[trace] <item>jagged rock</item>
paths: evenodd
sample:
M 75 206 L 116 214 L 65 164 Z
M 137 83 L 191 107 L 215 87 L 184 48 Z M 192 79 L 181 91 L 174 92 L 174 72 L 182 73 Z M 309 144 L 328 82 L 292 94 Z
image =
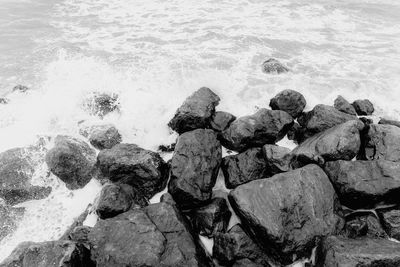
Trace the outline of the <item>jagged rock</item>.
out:
M 342 237 L 332 236 L 324 240 L 317 256 L 317 262 L 316 266 L 332 267 L 343 266 L 388 266 L 400 266 L 400 244 L 386 239 L 374 239 L 370 238 L 352 239 Z
M 285 73 L 289 71 L 290 70 L 277 60 L 273 58 L 271 58 L 267 60 L 262 64 L 262 70 L 263 72 L 268 74 L 271 73 L 277 73 L 275 74 Z
M 266 163 L 266 167 L 267 171 L 269 174 L 267 177 L 272 176 L 276 174 L 284 172 L 289 171 L 290 168 L 289 165 L 291 159 L 291 155 L 290 154 L 291 150 L 285 147 L 281 147 L 276 145 L 270 145 L 268 144 L 263 146 L 262 150 L 264 159 Z
M 105 125 L 95 125 L 90 128 L 89 133 L 89 142 L 96 148 L 100 150 L 105 149 L 109 149 L 118 144 L 122 142 L 122 138 L 120 134 L 116 128 L 112 125 L 108 124 Z
M 251 148 L 242 153 L 235 155 L 224 157 L 222 160 L 221 168 L 223 172 L 225 180 L 225 184 L 228 189 L 232 189 L 237 187 L 237 186 L 248 182 L 253 180 L 265 178 L 270 177 L 266 162 L 263 156 L 261 148 Z
M 363 149 L 357 159 L 363 159 L 372 160 L 383 159 L 393 161 L 400 161 L 400 128 L 392 125 L 376 124 L 371 124 L 362 136 L 363 142 Z
M 348 161 L 340 160 L 326 163 L 324 168 L 331 181 L 334 185 L 339 195 L 341 203 L 346 206 L 353 209 L 374 207 L 381 202 L 392 204 L 393 203 L 399 203 L 398 196 L 400 193 L 400 163 L 382 160 L 366 161 Z
M 400 241 L 400 210 L 396 209 L 393 210 L 385 211 L 381 213 L 381 215 L 384 227 L 389 236 Z
M 19 219 L 22 218 L 23 214 L 24 214 L 25 208 L 17 208 L 9 206 L 3 205 L 0 202 L 0 241 L 6 236 L 15 230 L 16 227 Z
M 86 98 L 83 104 L 84 109 L 88 111 L 90 113 L 89 114 L 97 116 L 101 118 L 110 113 L 115 111 L 119 111 L 119 97 L 117 94 L 99 93 L 95 92 L 97 93 L 93 93 Z
M 171 168 L 170 181 L 168 186 L 168 190 L 178 205 L 183 208 L 191 208 L 200 206 L 211 200 L 212 188 L 214 187 L 222 158 L 221 146 L 214 131 L 209 129 L 197 129 L 183 134 L 179 136 L 171 163 Z
M 356 215 L 346 218 L 346 222 L 344 232 L 344 236 L 351 238 L 356 238 L 365 236 L 373 238 L 387 238 L 387 234 L 383 229 L 381 224 L 378 218 L 373 213 L 369 212 L 364 214 Z
M 301 142 L 314 135 L 318 133 L 326 130 L 335 126 L 351 120 L 356 120 L 357 118 L 356 116 L 350 115 L 342 112 L 333 107 L 325 105 L 320 104 L 315 106 L 310 112 L 304 113 L 298 118 L 299 124 L 304 128 L 303 135 L 299 140 Z
M 242 260 L 247 260 L 253 262 L 262 266 L 270 266 L 269 261 L 271 260 L 267 255 L 242 229 L 241 225 L 237 224 L 230 229 L 227 233 L 217 233 L 214 237 L 213 256 L 217 259 L 219 263 L 225 266 L 231 266 L 233 262 L 236 262 Z
M 310 255 L 312 249 L 320 238 L 336 232 L 339 224 L 343 221 L 334 213 L 338 208 L 337 196 L 333 187 L 323 170 L 316 165 L 308 165 L 300 169 L 276 175 L 270 178 L 253 181 L 239 186 L 230 192 L 229 197 L 232 206 L 246 230 L 257 243 L 274 258 L 284 264 L 290 264 L 295 259 L 294 254 L 299 258 Z
M 294 122 L 293 126 L 290 128 L 287 134 L 287 138 L 290 140 L 292 140 L 298 144 L 303 137 L 303 130 L 301 126 L 296 122 Z
M 72 137 L 59 135 L 55 138 L 54 147 L 47 152 L 45 159 L 50 171 L 64 182 L 68 189 L 72 190 L 82 188 L 90 181 L 94 174 L 94 169 L 96 153 L 90 146 L 83 141 Z
M 328 161 L 332 161 L 341 159 L 346 160 L 351 160 L 357 155 L 360 149 L 361 142 L 360 135 L 360 131 L 364 128 L 364 124 L 358 120 L 352 120 L 354 121 L 349 121 L 326 130 L 311 137 L 295 148 L 291 153 L 292 158 L 291 161 L 291 166 L 295 168 L 303 166 L 313 162 L 321 165 Z
M 113 182 L 117 182 L 131 185 L 138 193 L 148 199 L 149 199 L 164 188 L 167 182 L 168 176 L 168 166 L 160 156 L 158 153 L 143 149 L 134 144 L 118 144 L 110 149 L 104 149 L 98 154 L 97 163 L 103 176 L 109 179 Z
M 372 114 L 374 111 L 374 107 L 372 103 L 369 100 L 365 99 L 363 100 L 357 100 L 352 103 L 354 104 L 352 104 L 356 111 L 358 115 L 372 115 Z
M 300 93 L 294 90 L 287 89 L 282 91 L 273 98 L 270 101 L 270 107 L 274 110 L 281 110 L 286 112 L 292 116 L 293 118 L 297 118 L 303 111 L 306 105 L 306 101 L 303 95 Z
M 346 99 L 339 95 L 335 100 L 334 103 L 334 107 L 338 110 L 345 113 L 352 115 L 357 116 L 357 113 L 355 109 Z
M 101 219 L 111 218 L 121 213 L 128 211 L 131 207 L 133 205 L 141 207 L 148 205 L 147 200 L 143 197 L 130 186 L 126 184 L 106 184 L 102 189 L 100 193 L 99 197 L 95 205 L 96 212 Z
M 94 267 L 94 263 L 90 259 L 90 252 L 83 246 L 71 241 L 67 241 L 51 241 L 38 243 L 32 242 L 24 242 L 18 245 L 13 251 L 10 256 L 5 259 L 0 265 L 2 267 L 50 267 L 48 266 L 57 267 L 77 266 Z
M 188 214 L 189 217 L 194 230 L 201 235 L 209 237 L 213 237 L 216 233 L 221 232 L 226 232 L 229 222 L 231 215 L 229 208 L 225 199 L 223 198 L 214 198 L 211 203 L 207 205 L 194 210 Z
M 262 108 L 252 115 L 241 117 L 232 122 L 228 128 L 221 133 L 221 141 L 222 145 L 229 149 L 241 152 L 252 147 L 260 147 L 266 144 L 272 144 L 282 139 L 286 134 L 293 124 L 293 118 L 286 112 L 278 110 L 269 110 Z
M 32 185 L 31 181 L 36 169 L 43 163 L 44 153 L 46 153 L 42 151 L 37 147 L 25 147 L 23 148 L 16 148 L 0 153 L 0 198 L 3 198 L 8 205 L 14 205 L 29 200 L 46 198 L 51 192 L 51 187 Z
M 217 131 L 221 132 L 228 128 L 229 126 L 236 118 L 235 116 L 227 112 L 219 111 L 217 113 L 216 111 L 213 117 L 212 116 L 211 124 L 211 128 Z
M 87 244 L 88 242 L 88 236 L 90 232 L 92 229 L 92 227 L 86 226 L 78 226 L 74 228 L 72 232 L 70 232 L 68 238 L 73 241 L 78 243 Z
M 392 125 L 400 128 L 400 121 L 385 119 L 383 118 L 377 123 L 380 124 Z
M 14 92 L 18 91 L 16 92 L 20 92 L 24 93 L 28 91 L 29 89 L 30 91 L 29 87 L 22 85 L 18 85 L 14 87 L 13 87 L 12 91 Z
M 220 98 L 212 91 L 208 88 L 202 87 L 187 98 L 181 106 L 176 112 L 174 117 L 168 124 L 169 127 L 178 133 L 181 134 L 185 132 L 200 128 L 208 128 L 215 112 L 215 107 L 219 104 Z

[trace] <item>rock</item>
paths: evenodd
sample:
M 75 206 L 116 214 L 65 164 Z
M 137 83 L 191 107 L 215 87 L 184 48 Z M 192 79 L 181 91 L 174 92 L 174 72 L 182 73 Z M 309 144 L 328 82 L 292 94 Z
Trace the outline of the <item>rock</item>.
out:
M 387 234 L 383 229 L 381 224 L 379 220 L 374 213 L 366 213 L 362 215 L 355 215 L 350 217 L 346 219 L 345 230 L 344 236 L 351 238 L 355 238 L 367 236 L 373 238 L 387 238 Z
M 295 168 L 303 166 L 313 162 L 321 165 L 328 161 L 332 161 L 341 159 L 346 160 L 351 160 L 357 155 L 360 149 L 361 142 L 360 135 L 360 131 L 364 128 L 364 124 L 358 120 L 352 120 L 354 121 L 349 121 L 326 130 L 311 137 L 295 148 L 291 153 L 292 158 L 291 161 L 291 166 Z
M 277 60 L 273 58 L 271 58 L 267 60 L 262 64 L 262 70 L 263 72 L 268 74 L 271 73 L 279 74 L 281 73 L 285 73 L 289 71 L 290 70 Z
M 392 125 L 400 128 L 400 121 L 386 119 L 382 118 L 378 123 L 379 124 L 383 124 Z
M 337 196 L 333 187 L 323 170 L 316 165 L 308 165 L 300 169 L 276 175 L 270 178 L 253 181 L 239 186 L 230 192 L 229 199 L 232 206 L 246 230 L 259 245 L 275 259 L 283 264 L 290 264 L 295 259 L 294 254 L 297 258 L 308 257 L 319 239 L 336 232 L 341 220 L 335 213 L 338 208 Z
M 22 148 L 16 148 L 0 153 L 0 197 L 3 198 L 8 205 L 13 205 L 27 201 L 27 200 L 40 199 L 46 198 L 51 192 L 51 187 L 32 185 L 31 182 L 36 170 L 43 162 L 43 152 L 36 147 L 24 147 Z
M 306 101 L 303 95 L 300 93 L 294 90 L 287 89 L 282 91 L 273 98 L 271 100 L 269 106 L 274 110 L 281 110 L 286 112 L 292 116 L 293 118 L 297 118 L 303 111 L 306 105 Z
M 383 225 L 386 231 L 390 237 L 396 239 L 400 241 L 400 210 L 396 209 L 393 210 L 385 211 L 380 214 L 383 222 Z
M 213 256 L 217 259 L 219 263 L 225 266 L 231 266 L 233 262 L 245 260 L 259 264 L 262 266 L 269 266 L 270 259 L 264 251 L 244 232 L 240 224 L 237 224 L 230 229 L 228 233 L 217 233 L 214 237 Z
M 355 109 L 346 99 L 339 95 L 335 100 L 334 103 L 334 107 L 338 110 L 345 113 L 352 115 L 357 116 L 357 113 Z
M 8 104 L 10 100 L 6 98 L 0 98 L 0 104 Z
M 163 202 L 167 203 L 171 205 L 176 205 L 176 203 L 173 198 L 171 194 L 167 192 L 165 193 L 161 196 L 160 201 Z
M 214 115 L 212 118 L 211 123 L 210 121 L 211 128 L 215 130 L 216 131 L 221 132 L 228 128 L 229 126 L 236 118 L 235 116 L 227 112 L 219 111 L 217 113 L 216 111 Z
M 356 116 L 350 115 L 342 112 L 330 106 L 320 104 L 315 106 L 310 112 L 304 113 L 298 118 L 299 124 L 304 128 L 303 137 L 299 141 L 301 142 L 310 137 L 318 133 L 326 130 L 335 126 L 351 120 L 356 120 L 357 118 Z
M 47 164 L 51 172 L 63 181 L 68 189 L 73 190 L 82 188 L 93 178 L 96 153 L 90 146 L 83 141 L 69 136 L 58 135 L 55 139 L 53 148 L 48 151 L 45 158 Z
M 121 143 L 122 139 L 121 135 L 116 128 L 112 125 L 106 124 L 108 125 L 98 125 L 92 126 L 89 132 L 89 142 L 96 148 L 100 150 L 105 149 L 109 149 L 118 144 Z
M 265 265 L 259 264 L 249 260 L 250 259 L 239 259 L 241 260 L 237 260 L 232 266 L 233 267 L 264 267 L 269 265 Z
M 290 140 L 292 140 L 297 143 L 299 143 L 299 139 L 300 141 L 303 137 L 303 130 L 301 126 L 296 122 L 294 122 L 293 126 L 290 128 L 287 134 L 287 138 Z
M 140 194 L 147 199 L 149 199 L 162 190 L 166 185 L 168 177 L 168 166 L 160 156 L 158 153 L 143 149 L 134 144 L 118 144 L 110 149 L 104 149 L 98 154 L 97 163 L 103 176 L 109 179 L 113 182 L 117 182 L 131 185 Z
M 211 199 L 212 189 L 214 187 L 222 158 L 221 146 L 213 130 L 207 129 L 197 129 L 183 134 L 179 136 L 173 157 L 172 156 L 171 167 L 170 181 L 168 186 L 168 190 L 180 208 L 189 208 L 198 207 L 205 204 Z
M 9 234 L 13 232 L 17 226 L 18 221 L 22 218 L 23 214 L 24 214 L 25 208 L 17 208 L 5 205 L 0 204 L 0 241 Z
M 111 93 L 112 94 L 104 93 L 100 93 L 97 92 L 90 94 L 85 100 L 83 104 L 84 109 L 90 114 L 102 118 L 108 114 L 115 111 L 119 111 L 119 97 L 117 94 Z
M 252 147 L 260 147 L 266 144 L 273 144 L 282 139 L 286 134 L 293 124 L 293 118 L 286 112 L 278 110 L 269 110 L 262 108 L 252 115 L 241 117 L 232 122 L 228 128 L 221 133 L 221 141 L 222 145 L 229 149 L 241 152 Z
M 326 239 L 322 244 L 320 251 L 318 253 L 316 266 L 332 267 L 343 266 L 396 266 L 400 266 L 400 257 L 399 252 L 400 248 L 400 244 L 389 240 L 383 239 L 362 238 L 360 239 L 348 239 L 343 237 L 331 236 Z
M 48 266 L 56 267 L 79 266 L 95 267 L 94 263 L 90 259 L 90 252 L 85 247 L 70 241 L 49 241 L 40 243 L 28 242 L 24 242 L 18 245 L 13 251 L 10 256 L 5 259 L 0 265 L 2 267 L 50 267 Z
M 24 93 L 27 92 L 29 89 L 29 87 L 22 85 L 19 85 L 15 86 L 12 90 L 13 92 L 17 92 L 15 91 Z
M 169 145 L 159 145 L 158 150 L 158 151 L 163 152 L 173 152 L 175 149 L 176 143 L 173 143 Z
M 233 189 L 240 185 L 254 180 L 270 177 L 266 162 L 263 156 L 261 148 L 251 148 L 239 154 L 225 157 L 222 160 L 221 168 L 223 172 L 225 179 L 225 184 L 228 189 Z
M 342 204 L 352 209 L 367 208 L 372 208 L 381 202 L 391 204 L 400 202 L 397 197 L 400 192 L 400 163 L 382 160 L 366 161 L 348 161 L 340 160 L 326 163 L 324 169 L 336 189 Z
M 379 159 L 383 159 L 393 161 L 400 161 L 400 128 L 392 125 L 376 124 L 371 124 L 362 136 L 363 142 L 363 149 L 357 159 L 375 160 Z
M 69 239 L 73 241 L 78 243 L 87 244 L 88 242 L 88 236 L 90 232 L 92 229 L 92 227 L 86 226 L 78 226 L 73 229 L 73 230 L 69 235 Z
M 192 228 L 198 233 L 203 236 L 212 237 L 219 232 L 226 232 L 231 216 L 226 200 L 223 198 L 214 198 L 211 203 L 205 206 L 199 208 L 193 211 L 188 214 L 191 222 Z
M 111 218 L 121 213 L 128 211 L 131 207 L 133 205 L 141 207 L 148 205 L 147 200 L 138 194 L 131 186 L 124 184 L 106 184 L 102 189 L 100 193 L 99 197 L 95 205 L 96 212 L 101 219 Z
M 363 100 L 357 100 L 352 103 L 354 104 L 352 104 L 356 111 L 358 115 L 372 115 L 374 111 L 374 107 L 372 103 L 369 100 L 365 99 Z
M 185 132 L 200 128 L 209 128 L 212 118 L 215 112 L 215 107 L 219 104 L 220 98 L 212 91 L 208 88 L 202 87 L 187 98 L 181 106 L 176 112 L 174 117 L 168 124 L 169 127 L 178 133 L 181 134 Z
M 281 147 L 276 145 L 270 145 L 268 144 L 263 146 L 262 150 L 264 159 L 266 163 L 266 167 L 267 171 L 270 174 L 266 177 L 272 176 L 276 174 L 289 171 L 290 168 L 289 165 L 291 159 L 291 155 L 290 154 L 291 150 L 285 147 Z

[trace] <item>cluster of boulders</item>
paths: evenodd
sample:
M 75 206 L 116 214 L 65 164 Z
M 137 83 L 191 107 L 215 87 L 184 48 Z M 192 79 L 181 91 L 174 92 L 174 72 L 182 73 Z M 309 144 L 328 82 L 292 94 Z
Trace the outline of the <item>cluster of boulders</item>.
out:
M 53 140 L 54 146 L 46 152 L 45 160 L 50 170 L 72 190 L 84 187 L 93 178 L 103 182 L 103 188 L 92 206 L 99 218 L 94 227 L 84 226 L 82 217 L 57 241 L 37 243 L 30 242 L 21 244 L 0 266 L 261 266 L 284 266 L 316 254 L 308 266 L 400 266 L 400 244 L 392 240 L 400 237 L 400 122 L 382 119 L 378 125 L 364 115 L 372 115 L 374 108 L 369 100 L 357 100 L 351 104 L 340 96 L 334 101 L 334 106 L 318 105 L 308 112 L 303 111 L 307 104 L 303 94 L 293 90 L 284 90 L 270 100 L 271 109 L 261 108 L 253 114 L 237 118 L 229 113 L 215 110 L 221 99 L 209 88 L 201 88 L 185 100 L 168 125 L 179 134 L 175 145 L 161 147 L 165 151 L 174 150 L 171 160 L 167 162 L 157 153 L 132 144 L 123 143 L 118 130 L 112 125 L 94 125 L 82 128 L 81 134 L 86 137 L 88 142 L 71 136 L 58 136 Z M 219 172 L 223 174 L 229 193 L 216 194 L 214 190 Z M 292 151 L 276 144 L 286 136 L 298 144 Z M 213 238 L 212 256 L 205 248 L 199 237 Z M 150 204 L 150 199 L 167 187 L 168 192 L 163 194 L 160 203 Z M 238 216 L 240 222 L 229 228 L 233 213 Z M 233 153 L 223 158 L 223 147 Z

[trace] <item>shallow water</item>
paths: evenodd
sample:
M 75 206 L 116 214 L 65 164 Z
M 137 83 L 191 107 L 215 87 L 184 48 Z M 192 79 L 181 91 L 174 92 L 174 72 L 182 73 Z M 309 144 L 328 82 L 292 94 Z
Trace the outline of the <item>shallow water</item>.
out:
M 208 86 L 223 99 L 218 108 L 239 116 L 253 112 L 258 107 L 267 107 L 270 98 L 282 89 L 290 88 L 301 91 L 306 97 L 308 110 L 318 103 L 331 104 L 339 93 L 351 101 L 360 98 L 370 98 L 375 105 L 378 115 L 400 120 L 400 15 L 400 2 L 396 0 L 287 1 L 238 0 L 234 2 L 222 0 L 205 1 L 91 0 L 0 0 L 0 94 L 10 99 L 9 104 L 0 106 L 0 151 L 32 143 L 37 135 L 78 134 L 77 123 L 82 120 L 96 120 L 82 109 L 82 100 L 91 92 L 114 92 L 120 95 L 121 113 L 106 116 L 105 120 L 114 123 L 122 133 L 124 142 L 134 142 L 145 148 L 154 149 L 160 144 L 168 144 L 176 138 L 165 125 L 185 97 L 200 86 Z M 26 204 L 28 212 L 15 233 L 0 244 L 0 260 L 7 256 L 15 244 L 24 240 L 40 241 L 57 238 L 65 228 L 93 199 L 100 187 L 93 182 L 79 192 L 70 192 L 53 177 L 44 178 L 46 170 L 44 165 L 37 173 L 39 183 L 52 183 L 55 189 L 48 199 Z M 282 75 L 267 75 L 261 72 L 261 62 L 270 57 L 278 58 L 291 69 L 290 73 Z M 27 85 L 33 89 L 25 94 L 11 91 L 15 84 Z

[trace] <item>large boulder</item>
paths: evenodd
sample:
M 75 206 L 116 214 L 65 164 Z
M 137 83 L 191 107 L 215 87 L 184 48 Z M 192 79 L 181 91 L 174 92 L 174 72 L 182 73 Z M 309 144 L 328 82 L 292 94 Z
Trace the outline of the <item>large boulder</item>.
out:
M 211 128 L 215 130 L 216 131 L 221 132 L 228 128 L 229 126 L 236 118 L 235 116 L 227 112 L 219 111 L 217 111 L 212 118 L 211 122 Z
M 371 124 L 362 136 L 363 142 L 363 150 L 360 151 L 359 159 L 365 159 L 370 160 L 383 159 L 393 161 L 400 161 L 400 128 L 392 125 L 376 124 Z
M 352 103 L 352 104 L 356 111 L 358 115 L 372 115 L 372 114 L 374 111 L 374 107 L 370 100 L 365 99 L 363 100 L 357 100 Z
M 348 161 L 340 160 L 326 163 L 324 169 L 336 189 L 342 204 L 350 208 L 354 209 L 374 207 L 382 202 L 390 204 L 393 203 L 400 203 L 398 196 L 400 193 L 400 163 L 383 160 L 365 161 Z
M 111 93 L 112 94 L 106 93 L 100 93 L 96 92 L 87 96 L 84 101 L 83 106 L 83 107 L 89 114 L 97 116 L 101 118 L 112 112 L 118 112 L 120 108 L 119 97 L 117 94 Z
M 179 136 L 171 162 L 171 169 L 170 180 L 168 190 L 175 200 L 178 205 L 183 208 L 189 208 L 201 206 L 211 199 L 212 189 L 214 187 L 222 158 L 221 146 L 214 131 L 209 129 L 197 129 L 183 134 Z
M 225 157 L 223 158 L 221 166 L 225 179 L 225 184 L 228 189 L 233 189 L 240 185 L 254 180 L 263 178 L 270 177 L 266 162 L 263 156 L 261 148 L 251 148 L 239 154 Z
M 318 133 L 326 130 L 330 128 L 343 123 L 350 120 L 356 120 L 358 117 L 348 114 L 344 113 L 340 111 L 333 107 L 325 105 L 319 104 L 314 107 L 310 112 L 304 113 L 298 118 L 298 123 L 302 126 L 303 130 L 303 137 L 298 141 L 302 141 Z
M 334 107 L 338 110 L 345 113 L 352 115 L 357 116 L 357 113 L 354 107 L 343 97 L 339 95 L 335 100 L 334 103 Z
M 273 144 L 282 139 L 286 134 L 293 124 L 293 118 L 286 112 L 278 110 L 269 110 L 262 108 L 252 115 L 241 117 L 232 122 L 228 128 L 221 133 L 221 141 L 222 145 L 229 149 L 241 152 L 252 147 L 260 147 L 266 144 Z
M 306 101 L 303 95 L 300 93 L 294 90 L 287 89 L 282 91 L 281 92 L 271 99 L 269 104 L 272 109 L 275 110 L 281 110 L 286 112 L 292 116 L 293 118 L 297 118 L 303 111 L 306 105 Z
M 89 141 L 94 147 L 101 150 L 104 149 L 109 149 L 118 144 L 121 143 L 122 139 L 121 135 L 115 127 L 115 126 L 108 124 L 104 124 L 106 125 L 93 125 L 89 130 L 89 136 L 88 134 Z
M 82 188 L 88 183 L 94 175 L 94 168 L 96 157 L 96 153 L 88 144 L 83 141 L 70 136 L 64 136 L 60 135 L 55 138 L 54 147 L 47 152 L 45 159 L 50 171 L 64 182 L 67 188 L 71 190 Z
M 350 239 L 342 237 L 332 236 L 324 240 L 318 252 L 317 259 L 317 266 L 331 267 L 346 266 L 363 266 L 367 267 L 380 266 L 400 266 L 400 244 L 386 239 L 360 238 L 362 239 Z
M 168 124 L 169 127 L 180 134 L 189 131 L 200 128 L 209 128 L 212 118 L 215 112 L 215 107 L 219 104 L 220 98 L 212 91 L 208 88 L 202 87 L 187 98 L 182 105 L 178 109 L 175 114 L 173 118 Z
M 232 206 L 246 230 L 259 245 L 274 258 L 284 264 L 290 264 L 297 257 L 309 256 L 313 248 L 321 237 L 327 236 L 337 231 L 338 225 L 343 221 L 334 213 L 338 207 L 337 197 L 333 187 L 323 170 L 316 165 L 308 165 L 300 169 L 279 174 L 267 179 L 257 180 L 242 185 L 230 192 L 229 197 Z
M 23 214 L 24 214 L 25 208 L 18 208 L 0 204 L 0 241 L 6 236 L 12 232 L 14 231 L 17 226 L 18 222 L 18 220 L 22 218 Z
M 282 63 L 277 60 L 273 58 L 271 58 L 262 63 L 262 70 L 264 73 L 271 74 L 269 73 L 276 74 L 285 73 L 289 71 L 289 69 L 282 64 Z
M 349 121 L 326 130 L 311 137 L 295 148 L 291 153 L 292 158 L 291 163 L 292 167 L 296 168 L 312 163 L 324 164 L 324 162 L 337 160 L 341 159 L 346 160 L 352 160 L 358 153 L 361 145 L 360 132 L 363 129 L 364 125 L 361 121 L 357 120 Z
M 261 264 L 261 266 L 270 266 L 269 262 L 271 261 L 268 255 L 246 234 L 239 223 L 230 229 L 227 233 L 217 233 L 214 237 L 213 255 L 218 261 L 218 263 L 224 266 L 231 266 L 233 262 L 235 262 L 244 259 Z
M 289 165 L 291 158 L 291 153 L 290 155 L 291 150 L 288 148 L 275 145 L 272 145 L 268 144 L 263 146 L 262 150 L 265 162 L 266 162 L 266 168 L 269 174 L 268 176 L 272 176 L 279 173 L 285 172 L 290 170 L 290 166 Z
M 118 144 L 111 148 L 100 151 L 97 158 L 97 163 L 103 176 L 114 182 L 129 184 L 148 200 L 158 192 L 160 192 L 166 185 L 168 177 L 168 166 L 160 156 L 160 155 L 152 151 L 141 148 L 134 144 Z
M 392 210 L 384 211 L 380 213 L 383 223 L 384 227 L 389 236 L 400 241 L 400 210 L 398 209 L 394 209 Z
M 80 266 L 95 267 L 94 263 L 90 259 L 90 252 L 83 246 L 71 241 L 50 241 L 41 243 L 29 242 L 24 242 L 18 245 L 13 251 L 10 256 L 5 259 L 0 265 L 2 267 L 50 267 L 48 266 L 57 267 L 65 267 Z

